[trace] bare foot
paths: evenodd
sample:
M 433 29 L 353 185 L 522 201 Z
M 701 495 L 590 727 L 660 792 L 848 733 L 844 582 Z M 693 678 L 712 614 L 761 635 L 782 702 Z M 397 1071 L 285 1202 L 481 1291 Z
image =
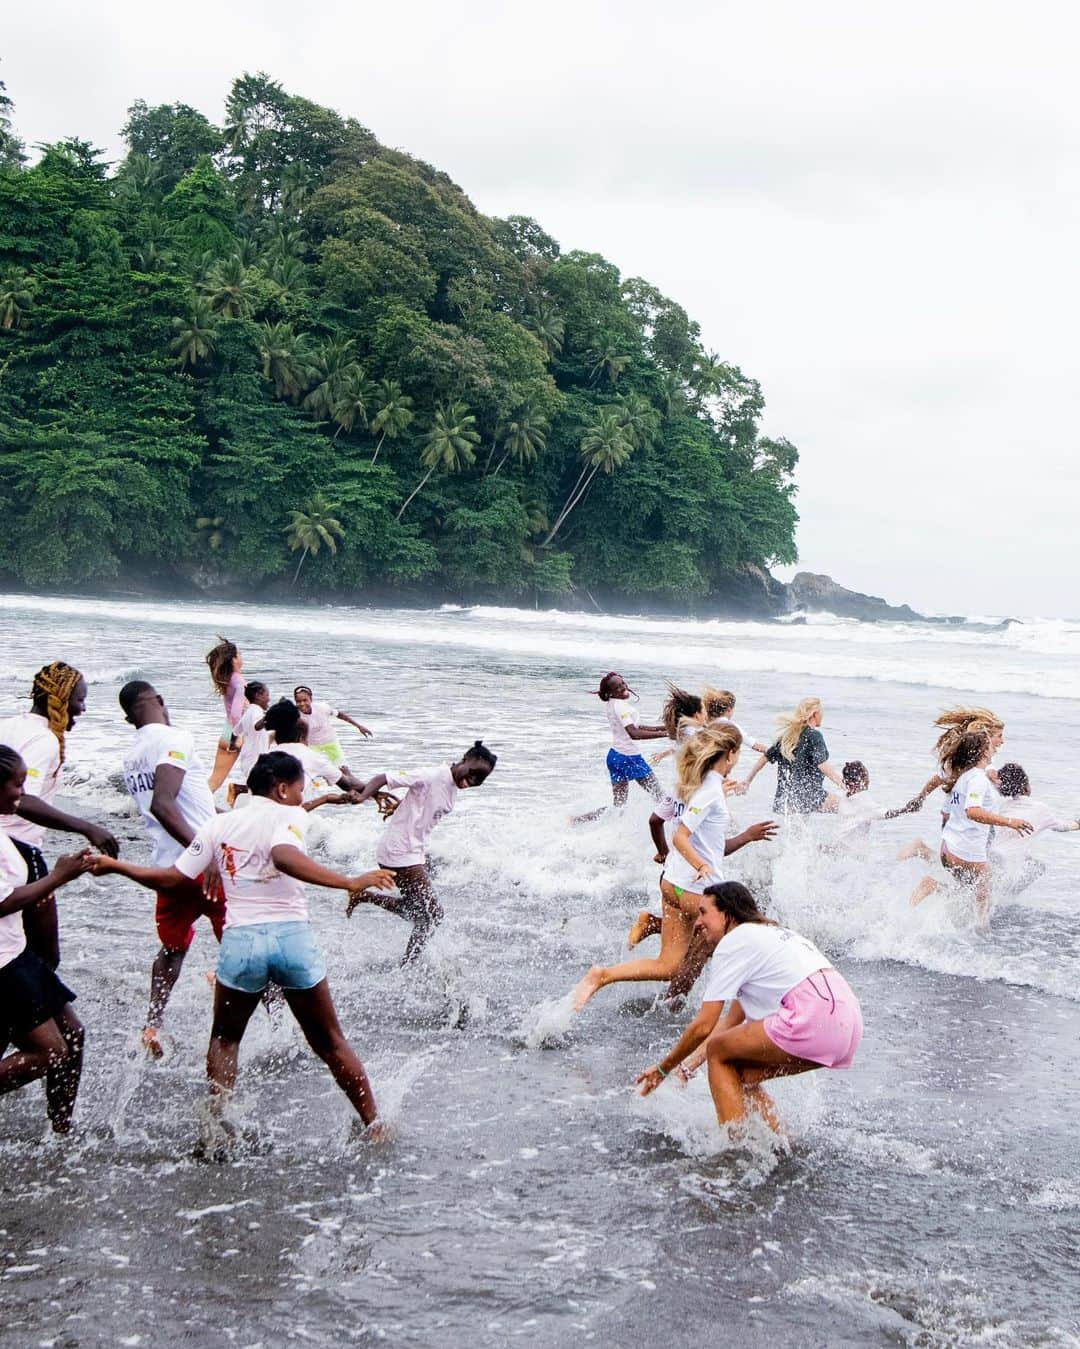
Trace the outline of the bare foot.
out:
M 912 907 L 920 905 L 929 895 L 933 893 L 939 888 L 938 883 L 933 877 L 924 877 L 910 897 L 909 902 Z
M 158 1028 L 147 1025 L 141 1033 L 141 1044 L 151 1058 L 158 1060 L 162 1059 L 164 1055 L 164 1049 L 160 1041 Z
M 646 938 L 660 931 L 660 920 L 648 910 L 641 910 L 632 925 L 627 938 L 627 945 L 630 950 Z
M 348 899 L 345 912 L 347 918 L 350 918 L 357 907 L 362 903 L 364 898 L 362 891 L 350 892 Z
M 593 966 L 572 991 L 571 1004 L 573 1010 L 578 1013 L 602 986 L 604 968 L 599 966 Z
M 203 971 L 203 976 L 209 987 L 213 992 L 216 986 L 216 976 L 215 971 L 211 970 Z

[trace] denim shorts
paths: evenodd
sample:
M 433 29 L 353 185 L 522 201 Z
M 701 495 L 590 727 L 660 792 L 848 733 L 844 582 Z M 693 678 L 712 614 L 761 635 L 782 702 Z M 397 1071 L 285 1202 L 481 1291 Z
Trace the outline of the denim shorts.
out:
M 326 978 L 326 965 L 309 922 L 282 921 L 227 927 L 222 936 L 217 969 L 217 980 L 225 986 L 252 994 L 259 993 L 272 981 L 285 990 L 305 990 L 313 987 Z

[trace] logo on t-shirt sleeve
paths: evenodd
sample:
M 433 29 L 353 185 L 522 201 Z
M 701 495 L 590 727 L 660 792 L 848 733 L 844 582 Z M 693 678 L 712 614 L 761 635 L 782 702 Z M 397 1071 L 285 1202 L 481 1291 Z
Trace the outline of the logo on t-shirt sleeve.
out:
M 302 833 L 298 827 L 290 824 L 287 828 L 289 833 L 293 834 L 298 839 L 302 842 L 303 841 L 303 837 Z
M 167 753 L 167 757 L 170 759 L 182 762 L 187 758 L 185 752 L 179 749 L 170 749 Z

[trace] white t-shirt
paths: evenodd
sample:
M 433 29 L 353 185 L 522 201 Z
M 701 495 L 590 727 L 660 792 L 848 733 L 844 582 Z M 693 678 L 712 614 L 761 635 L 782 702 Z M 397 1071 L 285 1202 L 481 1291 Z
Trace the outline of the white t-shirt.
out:
M 814 944 L 788 929 L 760 923 L 742 923 L 727 933 L 718 944 L 710 961 L 703 1002 L 721 1002 L 737 998 L 748 1020 L 757 1020 L 777 1011 L 784 996 L 808 976 L 822 969 L 831 968 L 831 963 Z
M 387 789 L 407 788 L 406 794 L 390 819 L 377 844 L 375 855 L 378 865 L 389 868 L 423 864 L 426 856 L 426 841 L 435 825 L 454 808 L 461 789 L 454 782 L 450 765 L 443 764 L 411 771 L 397 770 L 386 773 Z
M 260 730 L 255 729 L 256 723 L 264 719 L 266 714 L 265 710 L 255 703 L 248 703 L 236 727 L 235 733 L 243 738 L 243 742 L 234 772 L 236 779 L 245 782 L 257 759 L 270 748 L 270 733 L 264 728 Z
M 300 762 L 305 772 L 304 800 L 309 800 L 334 788 L 339 782 L 341 775 L 341 769 L 333 764 L 327 757 L 302 741 L 273 746 L 276 749 L 290 754 Z
M 628 735 L 626 727 L 638 725 L 638 712 L 629 699 L 611 699 L 606 702 L 605 706 L 611 730 L 613 748 L 619 753 L 628 756 L 639 756 L 641 752 L 639 744 Z
M 272 848 L 287 844 L 305 852 L 306 812 L 300 808 L 284 806 L 265 797 L 253 796 L 246 809 L 216 816 L 201 827 L 193 841 L 173 864 L 182 874 L 193 879 L 202 874 L 212 859 L 218 863 L 226 899 L 225 928 L 273 922 L 309 921 L 304 884 L 279 872 L 272 862 Z
M 887 809 L 873 799 L 866 790 L 850 796 L 841 797 L 837 809 L 839 824 L 838 838 L 849 842 L 867 835 L 873 822 L 884 818 Z
M 5 832 L 0 834 L 0 901 L 6 899 L 15 888 L 27 884 L 28 874 L 26 863 Z M 26 942 L 23 921 L 22 910 L 0 917 L 0 967 L 6 966 L 26 948 Z
M 176 799 L 181 815 L 194 832 L 215 816 L 215 808 L 205 768 L 194 749 L 192 736 L 182 729 L 159 723 L 149 723 L 136 731 L 124 761 L 124 778 L 126 787 L 135 801 L 144 820 L 153 846 L 153 866 L 170 867 L 184 850 L 183 845 L 173 838 L 151 814 L 156 769 L 165 764 L 183 770 L 183 779 Z
M 24 792 L 51 803 L 57 789 L 61 770 L 59 742 L 49 727 L 47 717 L 28 711 L 0 722 L 0 745 L 5 745 L 19 753 L 25 763 L 27 771 Z M 39 848 L 46 831 L 44 827 L 14 815 L 0 816 L 0 828 L 11 837 Z
M 674 885 L 700 894 L 705 885 L 721 882 L 724 877 L 725 846 L 731 821 L 723 789 L 724 780 L 718 773 L 709 772 L 702 784 L 685 805 L 678 819 L 672 819 L 670 850 L 665 866 L 665 880 Z M 709 866 L 714 875 L 703 882 L 696 880 L 694 869 L 674 844 L 674 836 L 678 823 L 690 830 L 692 847 Z
M 311 713 L 301 714 L 308 726 L 308 745 L 315 746 L 333 743 L 337 738 L 337 732 L 333 723 L 339 711 L 326 701 L 313 701 Z
M 995 827 L 990 852 L 991 859 L 1007 862 L 1027 854 L 1036 838 L 1042 833 L 1049 831 L 1067 831 L 1074 827 L 1075 821 L 1067 820 L 1043 803 L 1026 796 L 1000 798 L 996 806 L 997 812 L 1006 817 L 1025 820 L 1032 825 L 1032 834 L 1024 835 L 1013 829 Z
M 967 818 L 966 811 L 969 807 L 989 809 L 993 790 L 985 770 L 975 767 L 962 774 L 946 797 L 946 818 L 942 833 L 942 845 L 955 857 L 963 861 L 974 862 L 986 862 L 990 827 Z
M 737 729 L 742 737 L 742 749 L 749 749 L 753 743 L 764 743 L 748 735 L 742 727 L 731 718 L 726 716 L 720 716 L 710 720 L 709 724 L 714 726 L 729 725 Z

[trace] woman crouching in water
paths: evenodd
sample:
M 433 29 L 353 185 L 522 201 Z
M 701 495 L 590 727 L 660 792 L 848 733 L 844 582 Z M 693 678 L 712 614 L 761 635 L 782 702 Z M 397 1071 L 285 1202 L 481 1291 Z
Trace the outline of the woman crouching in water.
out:
M 721 1126 L 743 1121 L 749 1109 L 761 1115 L 774 1131 L 779 1127 L 772 1099 L 760 1088 L 763 1081 L 819 1068 L 850 1068 L 864 1028 L 858 1000 L 843 978 L 814 944 L 764 916 L 746 886 L 729 882 L 707 887 L 700 903 L 697 927 L 715 945 L 702 1006 L 673 1049 L 636 1079 L 642 1095 L 649 1094 L 686 1060 L 687 1071 L 707 1059 L 710 1090 Z M 723 1003 L 735 1001 L 721 1024 Z

